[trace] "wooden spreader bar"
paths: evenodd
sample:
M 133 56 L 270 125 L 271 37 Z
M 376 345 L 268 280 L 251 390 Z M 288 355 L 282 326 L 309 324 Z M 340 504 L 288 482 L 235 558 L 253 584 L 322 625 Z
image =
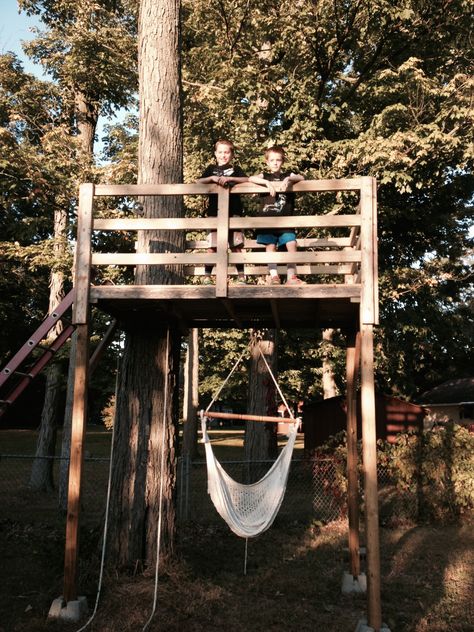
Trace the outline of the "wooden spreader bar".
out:
M 203 413 L 204 416 L 209 418 L 228 419 L 236 419 L 248 421 L 262 422 L 281 423 L 290 423 L 298 420 L 290 418 L 275 416 L 264 416 L 245 414 L 214 412 L 209 411 Z

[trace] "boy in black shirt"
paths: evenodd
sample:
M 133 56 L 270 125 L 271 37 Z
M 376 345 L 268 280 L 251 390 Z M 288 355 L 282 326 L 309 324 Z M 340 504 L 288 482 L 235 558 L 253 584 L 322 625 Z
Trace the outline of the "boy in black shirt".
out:
M 207 184 L 214 183 L 226 187 L 231 187 L 238 183 L 247 182 L 248 178 L 240 167 L 232 165 L 234 154 L 234 146 L 232 142 L 225 139 L 219 139 L 214 145 L 216 164 L 209 165 L 197 182 Z M 229 235 L 230 245 L 232 252 L 241 252 L 244 241 L 242 231 L 230 231 Z M 242 203 L 239 195 L 230 195 L 229 216 L 242 216 Z M 212 217 L 217 216 L 217 197 L 214 193 L 209 196 L 208 215 Z M 217 231 L 210 231 L 208 235 L 208 252 L 215 253 L 217 244 Z M 238 284 L 245 284 L 244 264 L 237 264 Z M 206 265 L 204 283 L 209 284 L 213 283 L 211 275 L 213 265 Z
M 268 170 L 256 176 L 251 176 L 248 181 L 265 186 L 268 190 L 268 194 L 262 194 L 262 200 L 258 214 L 269 217 L 294 215 L 295 194 L 286 192 L 289 185 L 304 180 L 304 176 L 295 174 L 291 172 L 282 172 L 282 168 L 285 158 L 285 153 L 283 148 L 279 146 L 273 146 L 265 151 L 265 159 Z M 257 243 L 265 245 L 267 252 L 274 252 L 284 245 L 289 252 L 297 252 L 296 234 L 294 230 L 287 228 L 279 229 L 269 228 L 257 230 Z M 296 266 L 293 262 L 287 265 L 287 285 L 301 285 L 306 283 L 296 276 Z M 277 285 L 282 284 L 275 264 L 268 264 L 269 274 L 266 282 L 271 285 Z M 275 189 L 271 183 L 276 181 L 282 182 L 284 192 L 276 193 Z

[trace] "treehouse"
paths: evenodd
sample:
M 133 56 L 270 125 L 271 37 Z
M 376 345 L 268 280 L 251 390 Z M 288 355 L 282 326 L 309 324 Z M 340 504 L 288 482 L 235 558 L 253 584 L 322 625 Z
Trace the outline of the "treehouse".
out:
M 77 599 L 77 559 L 82 459 L 87 397 L 89 322 L 91 304 L 113 316 L 123 329 L 144 328 L 148 322 L 155 328 L 181 327 L 238 328 L 256 327 L 283 328 L 341 328 L 347 332 L 347 400 L 350 578 L 354 583 L 360 579 L 357 473 L 356 383 L 360 366 L 365 505 L 365 533 L 367 548 L 368 623 L 375 630 L 381 629 L 380 583 L 376 462 L 375 410 L 373 366 L 373 327 L 378 321 L 376 203 L 376 182 L 371 176 L 351 179 L 302 181 L 291 188 L 297 195 L 342 194 L 349 192 L 355 198 L 350 213 L 311 214 L 288 217 L 229 217 L 229 200 L 231 195 L 254 196 L 263 190 L 255 184 L 240 184 L 230 189 L 208 184 L 81 185 L 79 202 L 73 322 L 77 330 L 77 341 L 65 564 L 64 598 L 66 602 Z M 162 217 L 157 218 L 104 216 L 96 217 L 94 211 L 100 198 L 132 198 L 148 196 L 203 196 L 210 194 L 218 195 L 218 216 L 207 218 Z M 300 233 L 309 231 L 317 236 L 298 239 L 298 252 L 266 253 L 249 237 L 241 253 L 228 252 L 229 230 L 250 231 L 268 227 L 296 229 Z M 148 250 L 130 253 L 96 252 L 93 247 L 98 232 L 124 231 L 141 234 L 152 231 Z M 298 275 L 306 278 L 308 284 L 299 286 L 269 286 L 256 281 L 266 273 L 270 261 L 284 270 L 289 262 L 296 263 Z M 101 266 L 134 267 L 135 283 L 126 285 L 94 285 L 92 270 Z M 164 266 L 171 271 L 167 284 L 138 284 L 143 267 Z M 208 230 L 217 230 L 217 253 L 206 253 L 206 244 L 190 237 Z M 248 281 L 246 286 L 234 285 L 230 280 L 237 264 L 243 264 Z M 200 281 L 206 263 L 215 265 L 215 286 L 204 285 Z M 181 238 L 168 247 L 165 236 L 179 230 Z M 182 250 L 177 249 L 175 243 L 182 243 Z

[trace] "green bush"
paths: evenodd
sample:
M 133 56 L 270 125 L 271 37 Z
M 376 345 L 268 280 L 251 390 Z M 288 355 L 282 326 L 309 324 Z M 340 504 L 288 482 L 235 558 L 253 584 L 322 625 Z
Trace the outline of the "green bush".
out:
M 451 521 L 474 509 L 474 435 L 461 426 L 450 422 L 418 434 L 410 433 L 398 435 L 395 444 L 378 440 L 379 510 L 381 523 L 390 524 L 402 521 Z M 319 459 L 330 458 L 334 467 L 330 482 L 334 495 L 344 502 L 347 498 L 346 457 L 346 432 L 338 434 L 317 450 Z M 359 441 L 359 491 L 363 499 L 362 447 Z
M 380 452 L 380 462 L 386 466 L 395 485 L 398 499 L 398 510 L 405 510 L 406 515 L 412 514 L 412 508 L 417 507 L 418 520 L 452 520 L 474 508 L 474 436 L 458 424 L 448 423 L 419 434 L 408 434 L 400 435 L 394 444 L 385 444 Z

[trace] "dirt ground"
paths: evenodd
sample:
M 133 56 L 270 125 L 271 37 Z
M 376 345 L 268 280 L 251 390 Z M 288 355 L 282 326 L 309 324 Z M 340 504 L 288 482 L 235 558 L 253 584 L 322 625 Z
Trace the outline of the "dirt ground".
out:
M 249 542 L 247 574 L 243 574 L 245 542 L 234 536 L 225 525 L 188 525 L 180 529 L 179 553 L 177 561 L 161 565 L 156 613 L 148 629 L 158 632 L 252 631 L 299 632 L 321 630 L 328 632 L 353 632 L 366 611 L 366 596 L 343 596 L 340 589 L 342 576 L 348 565 L 345 552 L 347 527 L 344 521 L 323 525 L 316 523 L 281 522 L 277 520 L 271 530 Z M 462 525 L 407 526 L 381 530 L 383 620 L 393 632 L 470 632 L 474 629 L 474 522 L 466 519 Z M 2 562 L 0 608 L 0 632 L 69 632 L 80 629 L 81 624 L 61 624 L 46 619 L 53 600 L 62 593 L 63 524 L 18 522 L 4 518 L 0 523 L 0 558 Z M 88 629 L 97 632 L 140 631 L 150 615 L 154 596 L 154 570 L 120 576 L 110 571 L 106 575 L 96 617 Z M 92 610 L 95 601 L 99 558 L 97 530 L 84 528 L 81 534 L 80 587 Z

